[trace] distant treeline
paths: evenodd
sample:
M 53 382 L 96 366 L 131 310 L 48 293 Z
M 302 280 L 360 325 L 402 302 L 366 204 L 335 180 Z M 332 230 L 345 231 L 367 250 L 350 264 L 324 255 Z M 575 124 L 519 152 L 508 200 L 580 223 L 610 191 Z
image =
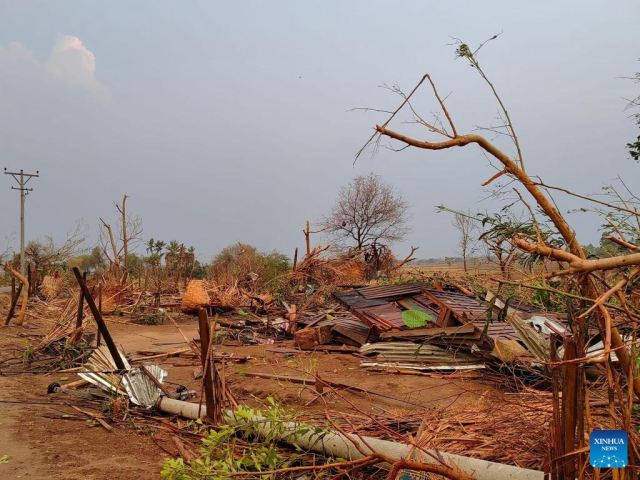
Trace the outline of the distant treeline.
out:
M 462 262 L 462 257 L 443 257 L 441 258 L 437 258 L 417 259 L 412 261 L 409 265 L 422 265 L 441 264 L 445 263 L 448 264 Z

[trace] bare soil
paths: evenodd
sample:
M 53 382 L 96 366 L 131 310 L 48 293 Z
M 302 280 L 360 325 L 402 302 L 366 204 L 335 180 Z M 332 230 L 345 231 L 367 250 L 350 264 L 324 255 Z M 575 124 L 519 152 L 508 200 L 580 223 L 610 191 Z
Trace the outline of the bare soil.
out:
M 129 424 L 118 423 L 111 433 L 63 404 L 77 401 L 64 394 L 47 395 L 47 386 L 52 382 L 65 383 L 79 379 L 74 374 L 11 374 L 5 371 L 0 377 L 0 456 L 9 455 L 8 463 L 0 463 L 0 478 L 69 479 L 160 479 L 161 462 L 176 449 L 170 443 L 154 439 L 148 429 L 136 430 L 134 420 Z M 412 404 L 434 404 L 445 406 L 470 398 L 471 392 L 489 388 L 467 379 L 453 382 L 447 376 L 435 377 L 372 372 L 359 367 L 360 359 L 351 354 L 335 353 L 273 353 L 270 348 L 293 348 L 292 342 L 280 342 L 274 345 L 265 345 L 219 348 L 238 356 L 251 356 L 245 363 L 227 363 L 225 370 L 227 381 L 239 402 L 258 406 L 269 396 L 275 396 L 298 411 L 319 415 L 327 406 L 333 411 L 352 411 L 349 401 L 364 412 L 387 412 L 419 408 Z M 114 339 L 131 358 L 139 350 L 168 351 L 186 346 L 173 324 L 151 325 L 121 324 L 122 318 L 107 322 Z M 284 375 L 303 376 L 312 369 L 325 379 L 361 387 L 400 399 L 396 400 L 349 391 L 342 391 L 346 401 L 328 391 L 320 400 L 308 387 L 267 379 L 250 378 L 246 372 L 260 372 Z M 25 335 L 45 335 L 51 327 L 52 320 L 30 319 L 28 329 L 12 325 L 0 328 L 0 361 L 15 357 L 24 347 Z M 169 372 L 167 381 L 185 385 L 200 393 L 201 382 L 193 377 L 198 365 L 193 358 L 171 357 L 154 361 Z M 196 317 L 180 316 L 179 324 L 188 338 L 198 338 Z M 0 319 L 4 320 L 7 309 L 7 295 L 0 295 Z M 74 412 L 71 418 L 62 415 Z M 19 364 L 11 370 L 23 368 Z

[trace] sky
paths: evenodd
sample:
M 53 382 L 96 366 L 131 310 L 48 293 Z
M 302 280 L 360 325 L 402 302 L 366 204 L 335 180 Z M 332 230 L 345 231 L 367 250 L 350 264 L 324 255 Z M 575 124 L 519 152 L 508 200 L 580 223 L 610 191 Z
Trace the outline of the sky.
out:
M 453 36 L 473 46 L 502 31 L 500 37 L 484 46 L 478 59 L 506 105 L 521 142 L 528 173 L 583 194 L 595 193 L 619 175 L 640 192 L 639 165 L 629 158 L 624 146 L 639 134 L 623 99 L 638 96 L 638 85 L 622 78 L 640 70 L 637 31 L 640 2 L 582 2 L 327 1 L 323 2 L 276 1 L 192 2 L 144 1 L 70 2 L 0 0 L 0 168 L 40 172 L 27 199 L 27 240 L 52 235 L 61 242 L 80 217 L 90 226 L 90 242 L 97 241 L 99 217 L 115 223 L 117 214 L 113 202 L 128 194 L 127 209 L 143 218 L 145 239 L 177 240 L 193 246 L 205 261 L 225 246 L 240 240 L 265 251 L 278 250 L 292 256 L 294 248 L 305 245 L 301 230 L 306 220 L 316 221 L 331 208 L 339 188 L 355 176 L 374 172 L 394 186 L 411 206 L 411 234 L 395 248 L 403 254 L 414 244 L 421 258 L 455 255 L 458 236 L 448 214 L 436 213 L 435 205 L 494 212 L 502 206 L 480 184 L 496 172 L 476 146 L 436 152 L 416 149 L 367 151 L 354 165 L 354 156 L 386 114 L 349 110 L 361 106 L 393 111 L 400 98 L 380 86 L 397 84 L 408 92 L 427 71 L 434 78 L 460 132 L 469 133 L 477 126 L 494 125 L 498 106 L 486 84 L 464 60 L 454 60 Z M 19 196 L 9 175 L 0 184 L 0 238 L 19 231 Z M 598 242 L 600 218 L 573 214 L 568 217 L 583 243 Z M 435 141 L 433 134 L 402 122 L 412 117 L 405 111 L 389 127 Z M 428 118 L 438 109 L 428 89 L 422 89 L 414 105 Z M 555 198 L 563 212 L 582 204 L 558 193 Z M 500 138 L 497 144 L 513 155 L 513 147 Z

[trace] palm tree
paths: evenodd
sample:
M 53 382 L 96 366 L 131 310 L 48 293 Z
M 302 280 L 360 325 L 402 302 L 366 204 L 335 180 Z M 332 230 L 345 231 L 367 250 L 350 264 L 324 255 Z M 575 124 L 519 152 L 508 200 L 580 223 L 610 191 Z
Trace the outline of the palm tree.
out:
M 155 242 L 153 238 L 150 238 L 147 243 L 146 245 L 146 249 L 147 253 L 152 254 L 154 253 L 155 246 Z
M 165 253 L 166 267 L 166 275 L 168 279 L 171 270 L 175 270 L 178 255 L 180 248 L 180 244 L 175 240 L 171 240 L 166 248 L 167 252 Z
M 187 265 L 186 272 L 191 278 L 195 264 L 195 248 L 191 245 L 187 250 Z
M 160 255 L 162 251 L 165 247 L 166 246 L 166 242 L 159 240 L 155 242 L 155 253 Z

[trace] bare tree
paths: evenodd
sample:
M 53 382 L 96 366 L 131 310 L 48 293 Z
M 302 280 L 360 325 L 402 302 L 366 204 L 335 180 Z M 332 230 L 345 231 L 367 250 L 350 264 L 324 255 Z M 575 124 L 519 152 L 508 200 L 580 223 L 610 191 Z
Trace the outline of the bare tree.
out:
M 359 252 L 372 248 L 387 247 L 394 242 L 401 241 L 410 230 L 406 225 L 409 218 L 409 206 L 403 199 L 400 193 L 378 176 L 372 173 L 367 175 L 357 176 L 348 185 L 341 188 L 338 194 L 338 198 L 330 213 L 321 220 L 322 225 L 338 246 L 352 248 Z
M 124 285 L 128 274 L 128 255 L 131 248 L 135 247 L 142 239 L 142 218 L 126 213 L 126 201 L 129 197 L 125 194 L 121 204 L 114 202 L 120 217 L 114 233 L 114 229 L 111 225 L 100 218 L 101 223 L 99 233 L 99 242 L 103 252 L 110 263 L 110 272 Z M 121 274 L 121 259 L 124 264 L 124 270 Z
M 464 214 L 456 213 L 452 222 L 452 224 L 458 231 L 460 235 L 458 243 L 459 253 L 463 260 L 463 268 L 466 273 L 468 270 L 468 257 L 473 252 L 476 241 L 474 237 L 477 232 L 477 221 L 472 217 L 472 212 L 468 211 Z
M 58 244 L 51 235 L 45 237 L 45 241 L 33 240 L 28 243 L 25 249 L 25 253 L 27 257 L 33 265 L 36 272 L 40 272 L 41 268 L 43 274 L 51 274 L 56 267 L 64 264 L 73 257 L 85 252 L 82 246 L 86 240 L 89 231 L 88 226 L 82 219 L 77 221 L 73 230 L 68 232 L 66 238 L 62 243 Z
M 504 279 L 510 279 L 512 268 L 520 259 L 522 254 L 512 241 L 512 235 L 514 231 L 523 231 L 527 226 L 527 221 L 510 209 L 503 210 L 490 216 L 488 213 L 472 213 L 469 209 L 465 212 L 457 211 L 441 205 L 436 208 L 441 212 L 453 213 L 455 217 L 452 223 L 456 228 L 471 230 L 470 237 L 466 242 L 462 233 L 459 245 L 462 251 L 465 242 L 468 250 L 478 252 L 490 263 L 498 265 Z M 457 226 L 461 223 L 469 225 Z M 477 240 L 473 240 L 477 234 Z M 501 228 L 493 228 L 497 226 Z

